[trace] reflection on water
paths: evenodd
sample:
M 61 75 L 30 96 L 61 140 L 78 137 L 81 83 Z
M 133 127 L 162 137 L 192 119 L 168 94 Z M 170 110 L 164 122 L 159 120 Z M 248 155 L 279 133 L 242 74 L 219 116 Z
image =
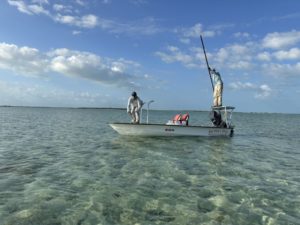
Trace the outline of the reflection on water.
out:
M 299 162 L 299 150 L 300 143 L 298 139 L 291 139 L 287 132 L 299 132 L 299 128 L 289 123 L 289 130 L 274 130 L 272 124 L 266 121 L 263 114 L 237 114 L 236 123 L 237 129 L 233 138 L 174 138 L 170 137 L 156 138 L 126 137 L 119 136 L 106 123 L 115 118 L 128 119 L 120 110 L 92 110 L 60 109 L 0 108 L 2 126 L 0 136 L 0 224 L 105 224 L 262 224 L 299 224 L 300 197 Z M 153 120 L 158 120 L 159 116 L 168 119 L 173 112 L 152 112 Z M 286 125 L 288 116 L 273 114 L 275 121 Z M 193 117 L 202 120 L 206 119 L 207 114 L 194 112 Z M 260 120 L 264 123 L 262 129 L 256 128 Z M 300 122 L 299 116 L 294 116 L 294 121 Z M 246 122 L 254 119 L 257 124 Z

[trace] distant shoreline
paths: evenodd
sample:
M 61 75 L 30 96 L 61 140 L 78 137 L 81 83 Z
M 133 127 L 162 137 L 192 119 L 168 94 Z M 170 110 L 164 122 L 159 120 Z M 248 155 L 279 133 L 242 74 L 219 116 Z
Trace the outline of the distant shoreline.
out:
M 65 106 L 67 107 L 61 106 L 22 106 L 6 105 L 0 105 L 0 108 L 6 108 L 4 107 L 10 108 L 8 107 L 24 108 L 53 108 L 70 109 L 112 109 L 121 110 L 125 110 L 126 108 L 110 107 L 69 107 Z
M 47 108 L 70 109 L 104 109 L 111 110 L 109 109 L 118 110 L 126 110 L 126 108 L 125 107 L 121 108 L 123 107 L 75 107 L 51 106 L 23 106 L 5 105 L 0 105 L 0 108 L 14 108 L 12 107 L 19 108 Z M 178 111 L 195 112 L 207 112 L 210 110 L 196 110 L 178 109 L 151 109 L 149 110 L 160 111 Z M 145 110 L 144 107 L 143 109 Z
M 5 105 L 0 105 L 0 108 L 43 108 L 48 109 L 46 108 L 52 109 L 50 108 L 57 109 L 92 109 L 111 110 L 126 110 L 126 108 L 125 107 L 121 108 L 123 107 L 77 107 L 51 106 L 23 106 Z M 210 112 L 210 110 L 206 110 L 186 109 L 149 109 L 152 111 L 166 111 L 185 112 Z M 240 113 L 259 114 L 284 114 L 299 115 L 299 113 L 293 113 L 273 112 L 247 112 L 235 111 L 235 113 Z M 146 110 L 145 108 L 142 109 Z

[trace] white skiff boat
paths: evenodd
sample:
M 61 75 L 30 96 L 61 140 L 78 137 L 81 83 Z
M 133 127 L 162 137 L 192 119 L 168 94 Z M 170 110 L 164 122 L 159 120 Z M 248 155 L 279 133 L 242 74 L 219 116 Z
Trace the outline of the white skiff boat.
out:
M 224 106 L 220 107 L 213 107 L 212 109 L 213 115 L 211 119 L 213 124 L 210 126 L 193 126 L 187 125 L 187 122 L 182 121 L 178 120 L 178 121 L 171 120 L 164 124 L 140 123 L 142 124 L 122 123 L 114 123 L 108 124 L 121 135 L 146 136 L 218 136 L 231 137 L 234 131 L 234 127 L 231 123 L 231 118 L 234 107 L 228 106 Z
M 108 124 L 121 135 L 148 136 L 220 136 L 231 137 L 234 131 L 234 127 L 231 123 L 231 118 L 234 107 L 228 106 L 212 107 L 211 116 L 211 126 L 189 126 L 189 114 L 185 114 L 183 115 L 179 114 L 165 124 L 154 124 L 148 123 L 148 118 L 149 104 L 153 102 L 153 99 L 148 103 L 147 116 L 147 123 L 136 124 L 126 123 L 114 123 Z M 211 76 L 211 71 L 207 59 L 203 41 L 202 36 L 200 36 L 208 70 L 208 71 L 212 85 L 212 89 L 214 90 L 214 88 Z

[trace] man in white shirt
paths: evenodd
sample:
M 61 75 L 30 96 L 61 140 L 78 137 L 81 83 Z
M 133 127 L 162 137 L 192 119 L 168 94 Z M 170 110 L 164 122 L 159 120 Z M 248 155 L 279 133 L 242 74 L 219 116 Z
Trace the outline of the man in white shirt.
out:
M 223 84 L 220 73 L 213 69 L 211 70 L 209 67 L 211 74 L 214 85 L 214 91 L 213 95 L 214 99 L 214 105 L 215 107 L 220 106 L 222 106 L 222 100 Z
M 132 120 L 131 122 L 137 124 L 141 123 L 140 122 L 140 112 L 143 104 L 142 100 L 138 97 L 136 92 L 134 91 L 130 97 L 129 96 L 127 107 L 127 113 L 131 116 Z

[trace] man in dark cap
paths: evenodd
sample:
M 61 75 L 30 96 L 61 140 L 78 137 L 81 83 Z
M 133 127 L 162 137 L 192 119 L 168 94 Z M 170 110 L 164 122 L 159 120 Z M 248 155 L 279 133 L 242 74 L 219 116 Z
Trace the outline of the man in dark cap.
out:
M 134 91 L 133 91 L 131 96 L 129 97 L 127 107 L 127 113 L 131 116 L 132 120 L 131 122 L 136 124 L 140 123 L 140 112 L 143 104 L 142 100 L 138 97 L 136 92 Z

